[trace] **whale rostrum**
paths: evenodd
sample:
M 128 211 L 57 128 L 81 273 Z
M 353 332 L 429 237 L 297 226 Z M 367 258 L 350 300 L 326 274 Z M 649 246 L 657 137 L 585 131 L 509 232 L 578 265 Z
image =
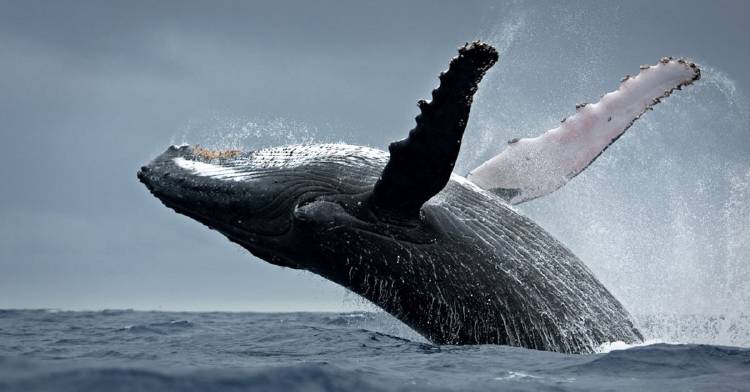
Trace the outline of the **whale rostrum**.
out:
M 416 125 L 406 139 L 392 143 L 388 151 L 343 144 L 313 144 L 284 146 L 251 151 L 214 151 L 195 146 L 173 146 L 140 170 L 137 177 L 167 206 L 210 227 L 270 264 L 313 272 L 355 292 L 391 314 L 436 344 L 500 344 L 568 353 L 590 353 L 604 342 L 619 341 L 633 343 L 643 339 L 626 310 L 570 250 L 510 205 L 551 193 L 581 171 L 626 130 L 645 110 L 700 75 L 696 66 L 684 60 L 666 59 L 622 83 L 618 91 L 605 95 L 599 103 L 582 106 L 559 127 L 533 139 L 512 140 L 500 154 L 473 171 L 468 179 L 453 173 L 474 95 L 484 75 L 499 58 L 492 46 L 478 41 L 464 45 L 441 76 L 430 101 L 420 101 Z

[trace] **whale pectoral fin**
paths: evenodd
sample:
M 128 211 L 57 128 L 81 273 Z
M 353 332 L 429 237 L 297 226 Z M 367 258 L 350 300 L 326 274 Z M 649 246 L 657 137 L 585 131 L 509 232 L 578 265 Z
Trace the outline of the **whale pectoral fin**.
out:
M 467 178 L 482 188 L 496 193 L 512 204 L 518 204 L 553 192 L 561 187 L 591 164 L 605 149 L 615 141 L 644 113 L 672 93 L 700 78 L 700 71 L 696 65 L 683 59 L 664 58 L 655 66 L 642 66 L 639 74 L 634 77 L 626 76 L 618 89 L 605 95 L 598 103 L 577 105 L 575 114 L 563 120 L 561 126 L 550 130 L 537 137 L 511 140 L 501 153 L 470 172 Z
M 332 197 L 328 199 L 319 199 L 297 207 L 293 213 L 295 224 L 305 227 L 305 231 L 314 236 L 319 244 L 324 240 L 329 242 L 331 237 L 337 238 L 342 236 L 346 237 L 356 232 L 373 236 L 387 237 L 399 241 L 404 241 L 417 244 L 426 244 L 435 242 L 436 234 L 419 224 L 403 225 L 397 225 L 378 220 L 373 221 L 364 217 L 357 197 Z M 331 235 L 335 230 L 339 235 Z
M 376 214 L 399 219 L 417 219 L 422 205 L 441 190 L 448 182 L 460 149 L 461 141 L 467 122 L 473 97 L 484 74 L 498 60 L 498 54 L 490 45 L 476 41 L 459 49 L 459 55 L 452 59 L 448 70 L 440 74 L 440 86 L 432 92 L 432 102 L 421 100 L 417 103 L 422 113 L 416 117 L 416 126 L 405 139 L 391 143 L 389 147 L 390 158 L 374 188 L 369 200 L 369 205 Z

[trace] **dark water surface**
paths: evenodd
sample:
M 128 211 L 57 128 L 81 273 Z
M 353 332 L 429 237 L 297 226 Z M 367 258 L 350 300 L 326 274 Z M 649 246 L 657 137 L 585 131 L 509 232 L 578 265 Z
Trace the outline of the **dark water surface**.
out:
M 0 310 L 0 391 L 134 391 L 289 391 L 389 391 L 394 390 L 443 391 L 537 390 L 584 391 L 614 390 L 621 391 L 677 391 L 690 390 L 735 391 L 750 390 L 750 349 L 707 345 L 675 345 L 657 344 L 592 355 L 567 355 L 500 346 L 435 346 L 416 338 L 410 340 L 374 331 L 383 328 L 383 316 L 373 313 L 198 313 L 126 311 L 64 312 L 39 310 Z

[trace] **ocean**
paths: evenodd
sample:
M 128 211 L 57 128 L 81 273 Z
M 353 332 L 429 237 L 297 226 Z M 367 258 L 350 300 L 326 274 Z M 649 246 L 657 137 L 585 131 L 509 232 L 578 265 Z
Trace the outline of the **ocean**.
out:
M 0 391 L 504 391 L 508 390 L 529 391 L 547 390 L 562 391 L 750 391 L 750 348 L 700 344 L 651 344 L 633 347 L 613 345 L 601 348 L 601 353 L 589 355 L 569 355 L 496 345 L 442 346 L 429 343 L 384 313 L 372 312 L 328 313 L 273 313 L 175 312 L 119 310 L 92 311 L 0 310 Z M 704 326 L 713 328 L 710 320 Z

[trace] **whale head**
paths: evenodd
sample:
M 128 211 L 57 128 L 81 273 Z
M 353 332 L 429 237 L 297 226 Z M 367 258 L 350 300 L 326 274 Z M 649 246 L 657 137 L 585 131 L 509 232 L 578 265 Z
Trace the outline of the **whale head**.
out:
M 277 147 L 246 152 L 235 150 L 214 151 L 197 146 L 172 146 L 138 171 L 138 178 L 163 204 L 179 213 L 205 224 L 270 263 L 293 268 L 308 268 L 300 264 L 305 258 L 303 242 L 295 220 L 295 212 L 299 207 L 323 198 L 364 193 L 371 189 L 387 160 L 387 153 L 365 147 L 337 144 L 318 144 Z

